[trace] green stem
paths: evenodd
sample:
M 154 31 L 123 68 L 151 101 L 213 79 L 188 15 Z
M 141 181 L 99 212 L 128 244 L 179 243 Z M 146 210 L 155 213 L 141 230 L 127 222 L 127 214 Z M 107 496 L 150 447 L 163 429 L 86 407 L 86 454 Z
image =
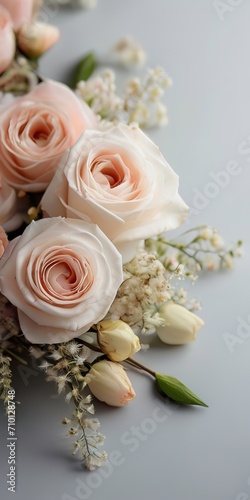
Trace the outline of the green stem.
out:
M 139 369 L 147 372 L 155 378 L 156 374 L 157 373 L 152 370 L 131 358 L 128 358 L 125 360 L 124 361 L 134 366 Z
M 26 365 L 28 364 L 24 359 L 20 357 L 15 353 L 8 349 L 6 349 L 4 350 L 18 361 L 23 364 Z
M 78 338 L 77 341 L 78 342 L 81 344 L 85 345 L 87 347 L 92 350 L 96 352 L 102 353 L 104 352 L 100 349 L 101 348 L 95 345 L 92 345 L 92 344 L 84 340 Z

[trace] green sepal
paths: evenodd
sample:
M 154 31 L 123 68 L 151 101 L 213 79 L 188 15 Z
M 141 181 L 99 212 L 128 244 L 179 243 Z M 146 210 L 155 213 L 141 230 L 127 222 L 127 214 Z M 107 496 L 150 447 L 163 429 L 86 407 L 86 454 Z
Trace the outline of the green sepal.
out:
M 91 76 L 95 69 L 97 64 L 97 61 L 94 53 L 90 51 L 84 58 L 80 60 L 75 69 L 74 72 L 72 79 L 71 88 L 75 88 L 78 82 L 81 81 L 85 81 Z
M 176 378 L 171 376 L 163 375 L 165 374 L 155 373 L 156 382 L 156 386 L 160 393 L 162 393 L 178 403 L 185 405 L 197 405 L 205 407 L 209 407 L 205 403 L 196 396 L 192 391 Z

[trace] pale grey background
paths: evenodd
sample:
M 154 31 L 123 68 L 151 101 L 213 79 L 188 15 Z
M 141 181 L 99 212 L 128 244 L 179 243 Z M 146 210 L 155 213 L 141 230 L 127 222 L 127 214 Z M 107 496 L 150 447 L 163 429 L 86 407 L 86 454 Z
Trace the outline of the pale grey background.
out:
M 195 189 L 206 193 L 211 180 L 210 171 L 217 172 L 225 169 L 229 161 L 236 160 L 241 167 L 241 174 L 231 178 L 227 187 L 220 188 L 217 197 L 208 199 L 206 206 L 190 219 L 190 226 L 207 223 L 217 226 L 228 241 L 243 239 L 245 243 L 245 255 L 233 271 L 201 278 L 192 291 L 203 303 L 202 316 L 206 323 L 195 344 L 181 347 L 165 348 L 158 343 L 147 353 L 138 353 L 138 359 L 162 372 L 167 372 L 180 378 L 209 404 L 209 409 L 179 408 L 157 400 L 152 391 L 150 380 L 135 373 L 130 374 L 138 397 L 125 409 L 111 409 L 97 406 L 103 432 L 107 437 L 105 448 L 108 452 L 119 450 L 120 458 L 109 478 L 102 478 L 100 471 L 91 474 L 82 470 L 77 460 L 70 457 L 70 442 L 64 439 L 60 419 L 71 412 L 63 400 L 53 397 L 53 387 L 43 381 L 35 368 L 26 386 L 19 372 L 15 382 L 17 396 L 21 403 L 18 409 L 17 431 L 18 435 L 18 459 L 17 500 L 83 500 L 87 498 L 94 500 L 126 500 L 130 498 L 141 500 L 250 500 L 250 341 L 248 337 L 230 353 L 223 336 L 227 332 L 237 336 L 238 319 L 250 320 L 249 292 L 250 282 L 249 249 L 249 217 L 250 151 L 243 154 L 239 147 L 250 136 L 250 68 L 249 59 L 250 37 L 250 3 L 246 1 L 228 0 L 221 2 L 227 9 L 221 21 L 212 0 L 99 0 L 98 8 L 91 11 L 47 11 L 48 21 L 61 27 L 61 40 L 43 59 L 41 66 L 42 75 L 65 81 L 72 67 L 85 52 L 94 49 L 104 61 L 111 46 L 124 34 L 129 33 L 139 40 L 148 52 L 148 66 L 162 65 L 173 78 L 174 86 L 165 94 L 170 120 L 168 127 L 150 133 L 171 165 L 180 174 L 180 192 L 190 207 L 194 206 Z M 6 500 L 12 495 L 6 489 L 6 454 L 2 453 L 1 499 Z M 162 422 L 152 427 L 152 416 L 159 405 L 163 417 L 171 407 L 172 414 Z M 136 442 L 128 441 L 134 426 L 139 426 L 143 432 Z M 6 422 L 1 418 L 2 450 L 6 450 Z M 77 488 L 82 480 L 82 489 Z

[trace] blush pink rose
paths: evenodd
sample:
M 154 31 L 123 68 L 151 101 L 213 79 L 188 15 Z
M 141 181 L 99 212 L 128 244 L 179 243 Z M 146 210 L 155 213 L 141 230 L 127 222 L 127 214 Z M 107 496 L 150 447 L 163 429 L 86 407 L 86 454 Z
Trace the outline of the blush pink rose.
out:
M 34 8 L 36 1 L 32 0 L 0 0 L 0 6 L 3 6 L 9 13 L 16 31 L 23 23 L 30 22 L 32 18 L 34 12 Z
M 8 298 L 12 304 L 18 308 L 18 314 L 21 329 L 28 340 L 33 343 L 54 343 L 65 342 L 86 332 L 92 324 L 100 321 L 107 313 L 121 283 L 123 278 L 121 256 L 113 245 L 97 226 L 79 220 L 65 219 L 59 217 L 32 222 L 25 230 L 21 236 L 11 241 L 0 262 L 0 292 Z
M 6 234 L 2 226 L 0 226 L 0 258 L 1 258 L 8 245 L 8 239 Z
M 4 72 L 8 67 L 11 63 L 14 57 L 15 53 L 15 47 L 16 47 L 14 34 L 12 21 L 8 11 L 0 4 L 0 73 Z
M 42 200 L 42 208 L 51 216 L 59 215 L 90 220 L 98 225 L 122 254 L 124 263 L 130 260 L 135 256 L 139 241 L 166 231 L 176 228 L 184 221 L 188 208 L 178 193 L 178 177 L 160 153 L 158 147 L 136 126 L 128 126 L 123 123 L 106 131 L 87 131 L 74 146 L 53 179 Z
M 0 116 L 0 172 L 9 184 L 17 189 L 21 189 L 28 192 L 37 192 L 45 190 L 52 178 L 63 153 L 73 145 L 85 129 L 97 126 L 95 116 L 88 106 L 77 98 L 73 91 L 63 84 L 51 81 L 47 81 L 38 85 L 28 94 L 15 100 L 11 105 L 3 109 Z

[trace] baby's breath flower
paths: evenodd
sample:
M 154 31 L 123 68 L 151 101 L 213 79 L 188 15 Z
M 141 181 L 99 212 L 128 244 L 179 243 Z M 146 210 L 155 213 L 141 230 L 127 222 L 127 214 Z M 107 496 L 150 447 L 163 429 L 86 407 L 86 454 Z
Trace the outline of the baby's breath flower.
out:
M 115 124 L 121 121 L 131 125 L 134 121 L 142 127 L 161 126 L 166 124 L 168 120 L 167 115 L 167 108 L 161 101 L 164 95 L 165 89 L 171 84 L 171 80 L 166 74 L 162 68 L 150 69 L 142 79 L 135 77 L 129 79 L 125 86 L 124 92 L 122 92 L 118 95 L 116 89 L 116 79 L 115 74 L 112 70 L 108 68 L 98 74 L 98 75 L 87 80 L 78 82 L 76 89 L 77 95 L 86 102 L 100 118 L 106 122 L 104 124 L 100 123 L 100 127 L 109 126 L 109 122 Z M 127 47 L 126 39 L 119 45 L 122 54 L 123 47 Z
M 170 294 L 169 285 L 165 275 L 165 269 L 162 263 L 152 254 L 145 252 L 141 252 L 130 262 L 124 265 L 124 275 L 125 279 L 119 289 L 116 297 L 107 316 L 107 319 L 116 320 L 120 319 L 131 326 L 136 334 L 140 329 L 147 333 L 151 333 L 155 331 L 155 325 L 157 322 L 155 304 L 165 302 L 170 299 Z
M 143 65 L 146 60 L 146 54 L 141 45 L 130 36 L 128 35 L 119 40 L 113 49 L 116 55 L 118 61 L 121 65 L 125 66 L 129 66 L 137 64 Z
M 224 243 L 223 239 L 221 237 L 218 233 L 214 232 L 211 237 L 210 240 L 211 245 L 216 249 L 221 249 L 223 247 Z
M 38 347 L 31 346 L 29 350 L 30 350 L 30 354 L 36 359 L 37 359 L 41 358 L 44 354 L 43 350 Z

